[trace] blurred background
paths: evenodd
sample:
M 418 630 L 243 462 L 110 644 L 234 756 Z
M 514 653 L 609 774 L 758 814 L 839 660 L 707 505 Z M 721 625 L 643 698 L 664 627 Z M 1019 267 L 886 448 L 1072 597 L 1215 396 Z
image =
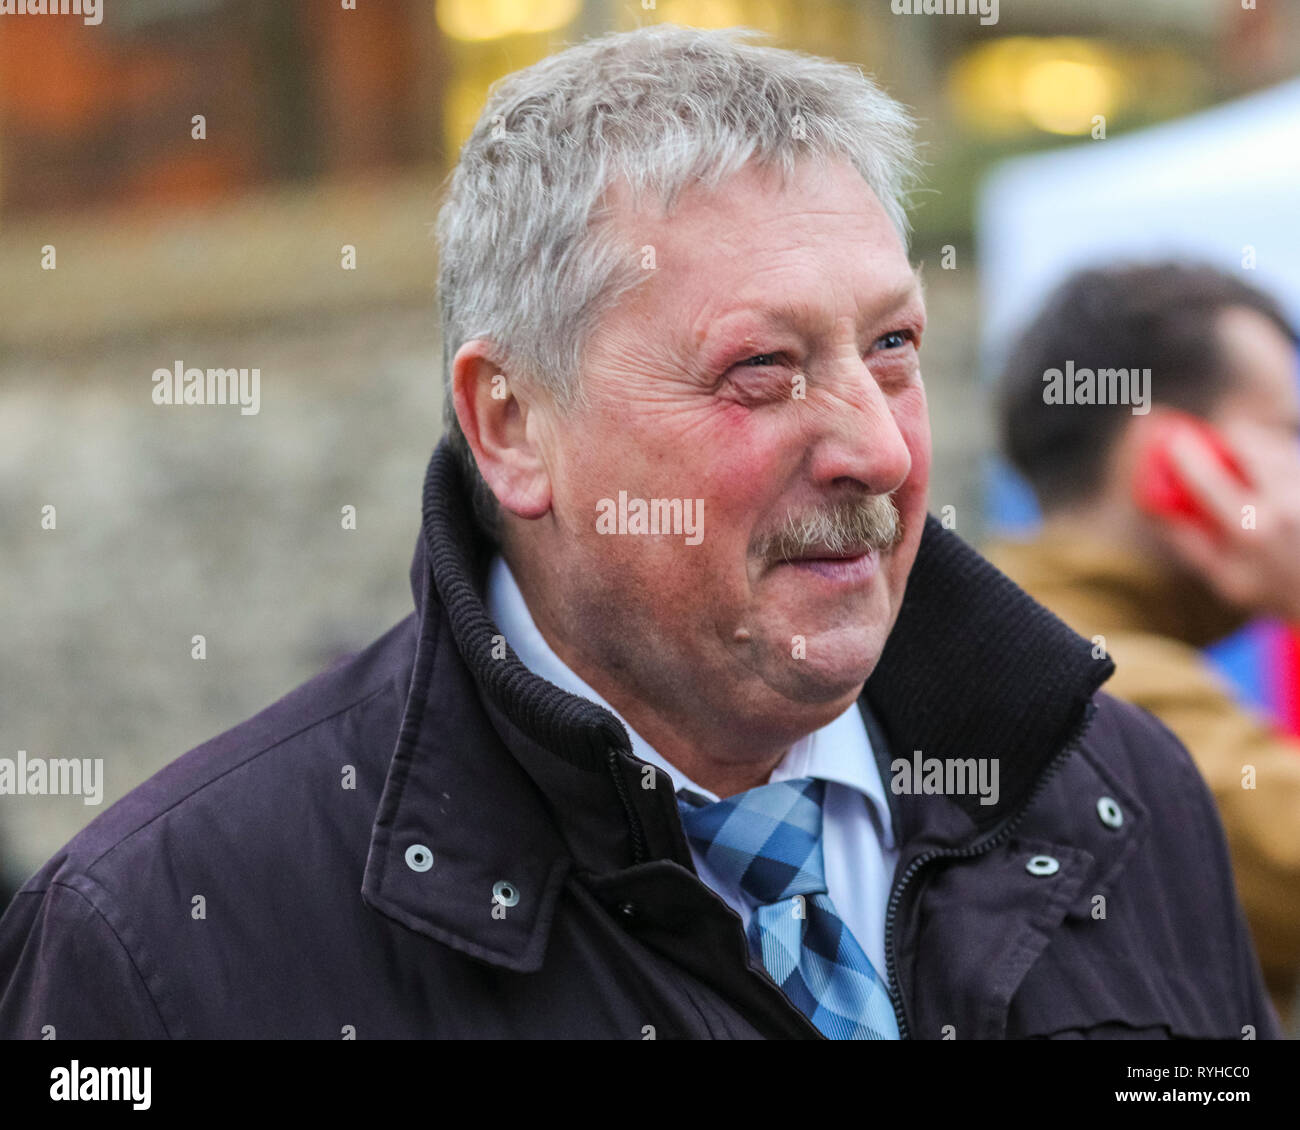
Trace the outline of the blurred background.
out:
M 1211 0 L 1002 0 L 998 21 L 896 14 L 885 0 L 361 0 L 354 10 L 335 0 L 105 0 L 101 25 L 66 16 L 0 16 L 0 756 L 104 758 L 105 801 L 0 796 L 0 902 L 84 823 L 172 758 L 251 714 L 407 614 L 422 472 L 441 427 L 433 224 L 440 185 L 494 80 L 584 36 L 654 22 L 764 28 L 777 44 L 857 62 L 918 114 L 929 170 L 914 211 L 914 259 L 924 263 L 931 322 L 923 355 L 936 449 L 931 509 L 952 505 L 958 532 L 976 542 L 995 525 L 1033 522 L 1033 505 L 994 461 L 986 382 L 1007 340 L 1056 277 L 1103 241 L 1080 217 L 1101 183 L 1129 176 L 1135 191 L 1110 206 L 1150 220 L 1126 230 L 1124 247 L 1194 235 L 1216 204 L 1194 194 L 1208 183 L 1247 192 L 1260 168 L 1214 160 L 1215 145 L 1266 118 L 1258 159 L 1296 160 L 1300 4 Z M 1298 733 L 1294 638 L 1278 625 L 1262 625 L 1223 655 L 1243 694 Z M 261 369 L 261 412 L 176 410 L 151 403 L 154 369 L 195 365 Z M 1300 283 L 1286 275 L 1280 241 L 1296 238 L 1272 223 L 1253 235 L 1222 230 L 1197 242 L 1202 255 L 1237 270 L 1242 244 L 1260 243 L 1261 276 L 1300 314 Z M 1158 169 L 1100 170 L 1125 144 L 1133 154 L 1159 154 Z M 1165 145 L 1163 128 L 1206 121 Z M 356 530 L 341 528 L 342 507 L 356 507 Z M 195 635 L 205 637 L 206 659 L 192 659 Z M 42 528 L 44 506 L 55 506 L 56 528 Z

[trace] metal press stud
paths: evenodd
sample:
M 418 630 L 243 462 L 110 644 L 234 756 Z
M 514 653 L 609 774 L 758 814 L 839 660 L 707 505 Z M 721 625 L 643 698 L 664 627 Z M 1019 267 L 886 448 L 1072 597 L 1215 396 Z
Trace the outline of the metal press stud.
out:
M 1112 797 L 1102 797 L 1097 802 L 1097 812 L 1103 824 L 1112 829 L 1119 829 L 1123 823 L 1123 814 L 1117 802 Z
M 405 851 L 405 860 L 410 869 L 417 872 L 426 872 L 433 866 L 433 854 L 429 848 L 422 844 L 413 844 Z
M 1026 865 L 1026 870 L 1031 874 L 1038 876 L 1049 876 L 1054 874 L 1059 870 L 1060 864 L 1055 858 L 1044 855 L 1038 855 L 1031 858 Z
M 513 907 L 519 902 L 519 892 L 513 883 L 503 880 L 499 880 L 493 886 L 493 897 L 494 901 L 505 907 Z

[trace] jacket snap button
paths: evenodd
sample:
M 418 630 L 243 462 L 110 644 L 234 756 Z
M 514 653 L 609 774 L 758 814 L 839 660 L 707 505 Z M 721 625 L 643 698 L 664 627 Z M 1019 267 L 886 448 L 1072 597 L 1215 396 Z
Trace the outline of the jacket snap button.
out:
M 493 899 L 502 906 L 509 907 L 515 906 L 519 900 L 519 894 L 514 884 L 504 880 L 499 880 L 493 886 Z
M 405 860 L 410 869 L 417 872 L 424 872 L 429 870 L 433 863 L 433 855 L 430 849 L 422 844 L 413 844 L 405 851 Z
M 619 907 L 619 912 L 627 919 L 633 919 L 636 915 L 636 909 L 634 904 L 630 902 L 622 902 Z
M 1097 802 L 1097 812 L 1103 824 L 1112 829 L 1117 829 L 1123 825 L 1123 813 L 1116 801 L 1109 797 L 1102 797 Z
M 1033 856 L 1027 863 L 1025 868 L 1029 873 L 1038 876 L 1049 876 L 1054 874 L 1059 870 L 1060 864 L 1055 858 L 1044 855 Z

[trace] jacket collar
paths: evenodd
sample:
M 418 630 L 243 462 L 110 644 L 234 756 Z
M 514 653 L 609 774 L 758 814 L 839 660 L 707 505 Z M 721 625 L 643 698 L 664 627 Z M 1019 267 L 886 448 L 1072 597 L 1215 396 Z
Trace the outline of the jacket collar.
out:
M 1000 540 L 989 546 L 988 555 L 1036 597 L 1062 613 L 1090 635 L 1143 632 L 1178 640 L 1200 649 L 1242 628 L 1250 617 L 1226 604 L 1196 577 L 1172 567 L 1163 567 L 1131 550 L 1092 537 L 1075 520 L 1050 519 L 1031 541 Z
M 362 892 L 366 902 L 403 924 L 478 958 L 524 972 L 540 967 L 558 895 L 569 869 L 604 876 L 665 860 L 693 869 L 670 785 L 632 755 L 626 729 L 608 710 L 553 686 L 524 667 L 509 649 L 484 607 L 483 588 L 492 548 L 472 521 L 468 487 L 445 438 L 434 451 L 425 476 L 422 529 L 411 571 L 419 638 L 401 728 L 373 829 Z M 902 845 L 966 843 L 1021 808 L 1047 765 L 1087 722 L 1091 697 L 1113 670 L 1110 659 L 1093 659 L 1090 645 L 929 516 L 896 625 L 863 694 L 862 705 L 886 781 L 890 755 L 998 759 L 1000 784 L 998 804 L 983 806 L 978 797 L 896 796 L 895 830 Z M 433 867 L 417 871 L 407 859 L 418 844 L 432 853 Z
M 1095 658 L 1092 646 L 933 517 L 929 516 L 898 619 L 864 693 L 901 756 L 919 749 L 925 757 L 998 759 L 1001 792 L 997 805 L 981 806 L 978 795 L 954 798 L 979 833 L 998 823 L 1021 806 L 1048 764 L 1087 724 L 1093 695 L 1114 671 L 1114 662 L 1105 655 Z

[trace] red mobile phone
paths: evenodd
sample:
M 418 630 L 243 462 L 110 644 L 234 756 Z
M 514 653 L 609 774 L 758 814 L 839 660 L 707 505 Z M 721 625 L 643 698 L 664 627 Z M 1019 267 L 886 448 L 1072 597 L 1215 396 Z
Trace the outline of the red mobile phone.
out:
M 1179 412 L 1166 414 L 1150 423 L 1150 440 L 1139 456 L 1133 485 L 1135 501 L 1142 510 L 1161 517 L 1186 520 L 1214 532 L 1218 524 L 1185 483 L 1170 453 L 1170 447 L 1177 437 L 1192 433 L 1217 464 L 1243 486 L 1249 486 L 1251 481 L 1218 432 L 1201 418 Z

